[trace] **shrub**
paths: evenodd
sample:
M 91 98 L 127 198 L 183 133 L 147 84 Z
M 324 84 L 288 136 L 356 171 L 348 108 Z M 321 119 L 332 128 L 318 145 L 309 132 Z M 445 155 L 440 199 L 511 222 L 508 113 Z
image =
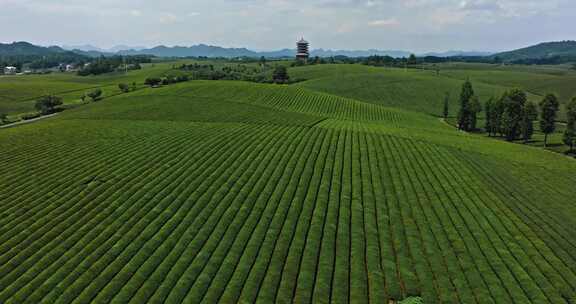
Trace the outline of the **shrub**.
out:
M 36 101 L 35 108 L 42 115 L 50 114 L 55 112 L 56 111 L 56 107 L 61 105 L 63 104 L 62 99 L 62 98 L 52 95 L 48 95 L 42 97 Z
M 162 79 L 155 77 L 146 78 L 144 84 L 149 86 L 152 87 L 158 86 L 161 82 L 162 84 Z
M 121 92 L 126 93 L 130 91 L 130 88 L 128 84 L 124 83 L 120 83 L 119 85 L 118 83 L 118 88 L 119 88 Z
M 102 90 L 100 89 L 95 89 L 86 95 L 92 99 L 92 101 L 96 101 L 100 99 L 102 95 Z
M 41 115 L 41 114 L 37 112 L 35 113 L 29 113 L 23 114 L 19 117 L 23 120 L 28 120 L 40 117 Z

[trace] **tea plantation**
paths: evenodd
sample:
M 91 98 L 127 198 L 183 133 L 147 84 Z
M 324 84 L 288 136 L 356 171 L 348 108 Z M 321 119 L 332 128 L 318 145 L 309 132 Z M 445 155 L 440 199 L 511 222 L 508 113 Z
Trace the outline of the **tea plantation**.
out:
M 159 88 L 140 90 L 62 112 L 55 117 L 24 126 L 0 130 L 0 303 L 386 303 L 420 296 L 423 303 L 576 303 L 576 161 L 560 154 L 459 132 L 429 114 L 435 113 L 439 101 L 422 93 L 423 88 L 439 86 L 438 92 L 461 82 L 459 78 L 432 81 L 426 74 L 405 82 L 402 72 L 371 72 L 369 67 L 342 67 L 338 75 L 330 67 L 298 68 L 292 71 L 314 76 L 312 80 L 288 86 L 225 81 L 193 81 Z M 503 91 L 505 87 L 482 82 L 477 89 L 485 95 Z M 377 85 L 388 80 L 392 88 Z

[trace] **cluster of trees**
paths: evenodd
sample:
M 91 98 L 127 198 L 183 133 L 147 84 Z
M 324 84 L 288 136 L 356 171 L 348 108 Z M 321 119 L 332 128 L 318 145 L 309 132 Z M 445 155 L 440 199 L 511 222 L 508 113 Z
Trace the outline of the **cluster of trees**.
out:
M 289 83 L 290 79 L 287 69 L 285 66 L 279 65 L 274 70 L 272 78 L 274 83 L 280 84 L 284 84 Z
M 298 60 L 293 61 L 291 64 L 292 67 L 309 65 L 330 64 L 348 64 L 359 63 L 358 58 L 353 58 L 341 55 L 326 57 L 321 57 L 317 56 L 310 58 L 306 61 Z
M 84 103 L 88 97 L 89 98 L 90 98 L 92 102 L 94 102 L 99 100 L 102 98 L 103 92 L 100 88 L 97 88 L 89 92 L 85 93 L 81 96 L 81 99 Z
M 153 59 L 149 56 L 140 56 L 116 56 L 106 57 L 102 56 L 86 64 L 78 71 L 78 75 L 83 76 L 94 75 L 98 75 L 112 72 L 117 71 L 132 70 L 136 70 L 141 69 L 141 63 L 150 63 Z
M 570 147 L 570 152 L 575 152 L 576 140 L 576 96 L 568 103 L 567 108 L 566 114 L 567 118 L 567 122 L 566 129 L 563 136 L 563 142 Z
M 197 63 L 187 64 L 183 64 L 175 68 L 179 70 L 189 72 L 189 80 L 228 80 L 245 81 L 261 83 L 284 83 L 282 84 L 292 83 L 300 81 L 299 79 L 294 79 L 289 77 L 286 67 L 281 65 L 271 65 L 265 58 L 261 58 L 258 62 L 259 66 L 253 66 L 245 64 L 228 65 L 218 68 L 211 64 L 203 64 Z
M 66 52 L 64 53 L 58 53 L 42 55 L 22 55 L 0 56 L 0 74 L 2 69 L 7 66 L 15 66 L 20 72 L 26 68 L 34 70 L 42 69 L 46 69 L 59 66 L 60 64 L 64 62 L 76 65 L 86 63 L 88 58 L 71 52 Z
M 144 84 L 151 87 L 156 87 L 160 85 L 168 85 L 176 83 L 183 82 L 190 80 L 190 79 L 188 75 L 181 75 L 177 76 L 169 75 L 161 78 L 159 77 L 152 77 L 146 78 Z
M 487 101 L 485 105 L 486 125 L 485 129 L 489 136 L 500 136 L 504 137 L 509 141 L 521 139 L 527 142 L 531 139 L 534 132 L 533 124 L 538 117 L 538 110 L 536 105 L 531 102 L 527 101 L 527 94 L 519 89 L 515 89 L 505 93 L 498 99 L 492 98 Z
M 481 110 L 481 106 L 478 98 L 475 94 L 472 85 L 470 81 L 466 81 L 463 85 L 460 97 L 460 108 L 458 114 L 458 129 L 465 131 L 473 131 L 477 129 L 477 115 Z M 447 111 L 445 108 L 445 112 Z
M 118 86 L 119 90 L 123 93 L 127 93 L 131 91 L 135 91 L 137 88 L 136 83 L 134 82 L 130 85 L 129 85 L 125 83 L 119 83 Z
M 264 72 L 268 66 L 265 64 L 260 68 L 252 67 L 242 64 L 238 64 L 234 66 L 227 65 L 219 69 L 215 68 L 213 64 L 202 64 L 194 63 L 192 64 L 183 64 L 177 69 L 190 72 L 190 79 L 197 80 L 237 80 L 257 82 L 264 82 L 266 78 Z
M 47 95 L 38 99 L 35 104 L 35 109 L 42 115 L 46 115 L 51 114 L 56 112 L 59 106 L 63 105 L 62 98 L 54 95 Z
M 479 112 L 485 111 L 485 130 L 489 136 L 497 136 L 504 137 L 507 141 L 522 140 L 526 143 L 532 139 L 534 132 L 534 122 L 538 121 L 540 130 L 544 135 L 544 145 L 547 146 L 549 135 L 557 130 L 557 118 L 560 107 L 559 99 L 553 94 L 547 94 L 538 105 L 528 101 L 526 93 L 518 89 L 514 89 L 504 93 L 500 98 L 490 98 L 484 105 L 484 109 L 475 94 L 471 82 L 467 81 L 463 84 L 460 96 L 460 106 L 457 118 L 458 129 L 465 131 L 478 131 L 477 121 Z M 571 152 L 576 144 L 576 96 L 567 106 L 567 126 L 563 138 L 563 142 L 570 147 Z M 445 95 L 443 111 L 444 118 L 448 118 L 449 108 L 449 94 Z

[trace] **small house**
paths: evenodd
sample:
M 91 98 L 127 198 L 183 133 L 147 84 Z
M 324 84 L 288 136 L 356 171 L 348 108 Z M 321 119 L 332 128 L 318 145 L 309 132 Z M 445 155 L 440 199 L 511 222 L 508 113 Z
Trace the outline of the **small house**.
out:
M 17 72 L 17 68 L 13 66 L 8 66 L 4 68 L 4 74 L 9 75 L 15 75 Z

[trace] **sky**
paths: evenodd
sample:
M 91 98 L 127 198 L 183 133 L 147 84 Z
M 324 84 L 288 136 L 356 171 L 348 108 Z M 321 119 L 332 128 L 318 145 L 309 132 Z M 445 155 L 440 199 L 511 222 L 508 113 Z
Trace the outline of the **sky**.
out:
M 312 48 L 359 50 L 364 49 L 400 50 L 423 52 L 455 50 L 494 51 L 508 50 L 547 41 L 576 40 L 576 0 L 274 0 L 172 0 L 168 1 L 124 0 L 0 0 L 0 42 L 27 41 L 41 45 L 80 45 L 89 44 L 104 48 L 120 45 L 139 46 L 173 45 L 188 46 L 202 43 L 227 47 L 244 47 L 255 50 L 273 50 L 294 47 L 295 41 L 302 36 L 311 42 Z

